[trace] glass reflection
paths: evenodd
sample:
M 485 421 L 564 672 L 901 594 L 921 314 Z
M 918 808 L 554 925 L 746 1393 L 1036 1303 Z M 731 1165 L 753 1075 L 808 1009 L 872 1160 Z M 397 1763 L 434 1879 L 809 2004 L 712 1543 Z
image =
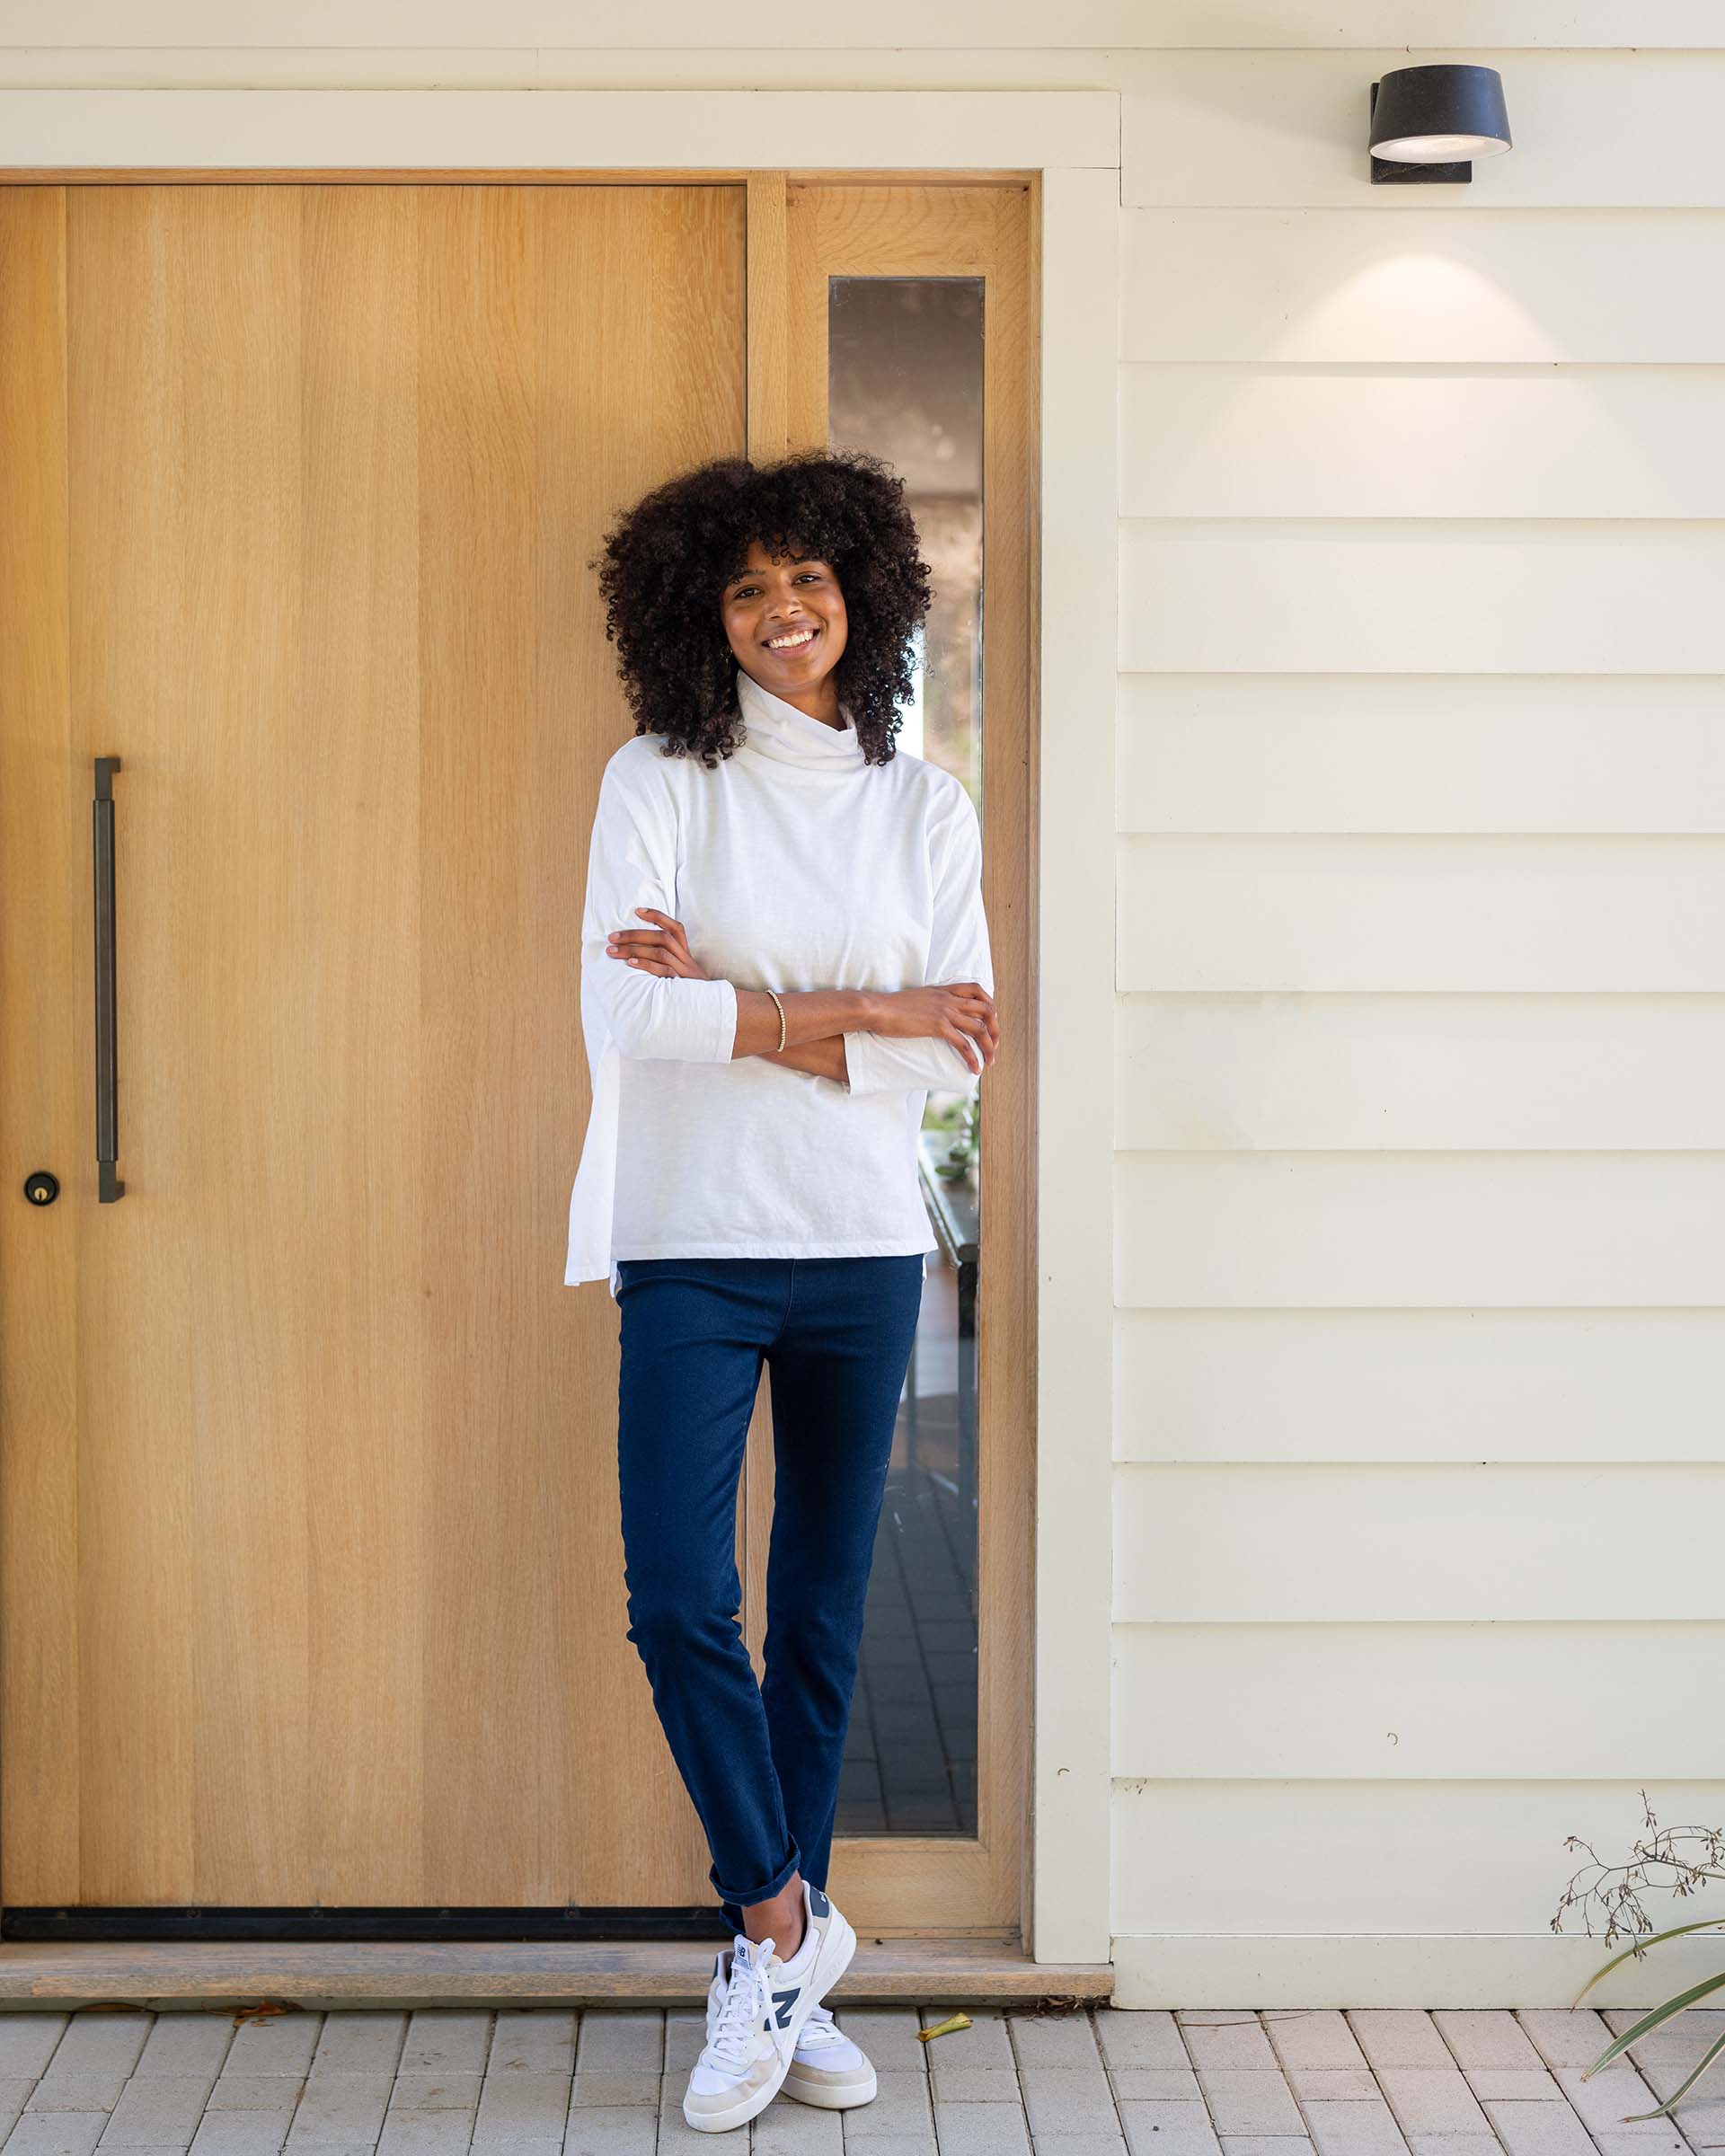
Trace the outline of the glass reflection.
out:
M 941 1250 L 929 1258 L 917 1339 L 901 1403 L 875 1556 L 836 1825 L 843 1833 L 976 1833 L 978 1479 L 976 1357 L 978 1134 L 974 1102 L 931 1093 L 921 1134 L 924 1196 Z M 880 455 L 901 474 L 932 577 L 933 601 L 898 747 L 951 771 L 982 808 L 983 280 L 972 278 L 848 278 L 828 280 L 829 444 Z

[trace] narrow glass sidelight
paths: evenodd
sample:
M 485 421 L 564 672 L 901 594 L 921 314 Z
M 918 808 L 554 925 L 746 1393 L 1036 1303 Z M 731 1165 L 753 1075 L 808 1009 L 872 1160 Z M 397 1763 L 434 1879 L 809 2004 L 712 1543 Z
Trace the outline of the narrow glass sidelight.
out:
M 871 1578 L 836 1822 L 842 1834 L 977 1833 L 978 1450 L 976 1324 L 979 1236 L 975 1100 L 930 1094 L 920 1139 L 924 1200 L 941 1251 L 930 1257 L 916 1340 L 900 1407 Z M 827 287 L 829 446 L 867 449 L 899 473 L 932 573 L 933 600 L 897 745 L 953 773 L 982 811 L 983 684 L 984 280 L 978 277 L 831 277 Z

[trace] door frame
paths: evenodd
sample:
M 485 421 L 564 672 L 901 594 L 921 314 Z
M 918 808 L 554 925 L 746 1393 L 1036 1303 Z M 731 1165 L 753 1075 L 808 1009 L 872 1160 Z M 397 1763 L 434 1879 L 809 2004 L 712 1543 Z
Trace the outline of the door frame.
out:
M 1039 489 L 1031 584 L 1039 636 L 1031 733 L 1036 764 L 1036 970 L 1034 1625 L 1031 1780 L 1024 1898 L 1026 1950 L 1039 1962 L 1110 1960 L 1110 1634 L 1113 1427 L 1113 1055 L 1119 498 L 1117 472 L 1120 100 L 1117 91 L 441 91 L 79 90 L 0 92 L 1 182 L 45 184 L 296 180 L 746 181 L 753 170 L 830 180 L 1036 177 L 1031 235 L 1039 293 Z

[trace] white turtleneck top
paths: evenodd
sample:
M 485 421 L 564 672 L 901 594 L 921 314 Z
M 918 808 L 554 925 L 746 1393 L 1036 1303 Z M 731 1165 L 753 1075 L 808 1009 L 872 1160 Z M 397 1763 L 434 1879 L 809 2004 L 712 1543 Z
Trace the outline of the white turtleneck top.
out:
M 565 1285 L 606 1277 L 615 1296 L 618 1259 L 660 1257 L 809 1257 L 924 1253 L 937 1248 L 917 1181 L 916 1143 L 929 1090 L 969 1093 L 979 1082 L 960 1051 L 942 1040 L 845 1033 L 848 1085 L 750 1056 L 733 1059 L 738 989 L 899 988 L 974 978 L 993 994 L 992 959 L 982 901 L 980 826 L 969 793 L 949 772 L 899 748 L 887 764 L 868 764 L 847 711 L 841 729 L 815 720 L 739 673 L 745 742 L 710 771 L 694 756 L 667 756 L 658 737 L 634 736 L 605 765 L 590 844 L 581 933 L 580 1017 L 592 1081 L 592 1105 L 571 1200 Z M 649 975 L 606 953 L 612 930 L 649 927 L 635 907 L 653 906 L 682 923 L 705 981 Z

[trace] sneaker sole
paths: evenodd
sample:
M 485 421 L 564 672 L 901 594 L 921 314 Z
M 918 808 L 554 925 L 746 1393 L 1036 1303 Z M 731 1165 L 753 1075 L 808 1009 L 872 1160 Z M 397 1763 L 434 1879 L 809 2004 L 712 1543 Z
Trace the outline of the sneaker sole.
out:
M 785 2095 L 809 2106 L 833 2110 L 844 2110 L 872 2101 L 878 2093 L 878 2082 L 871 2071 L 867 2083 L 855 2083 L 846 2088 L 836 2088 L 800 2078 L 794 2061 L 782 2086 Z
M 722 2114 L 691 2113 L 685 2103 L 682 2112 L 686 2124 L 694 2131 L 715 2134 L 728 2132 L 746 2124 L 765 2109 L 782 2088 L 789 2064 L 788 2059 L 776 2078 Z
M 849 1922 L 835 1908 L 809 1985 L 805 1988 L 802 2010 L 791 2022 L 792 2040 L 776 2077 L 723 2113 L 692 2113 L 684 2106 L 685 2121 L 694 2132 L 726 2133 L 748 2123 L 765 2108 L 783 2085 L 791 2067 L 795 2038 L 809 2010 L 843 1975 L 855 1952 L 856 1936 Z

